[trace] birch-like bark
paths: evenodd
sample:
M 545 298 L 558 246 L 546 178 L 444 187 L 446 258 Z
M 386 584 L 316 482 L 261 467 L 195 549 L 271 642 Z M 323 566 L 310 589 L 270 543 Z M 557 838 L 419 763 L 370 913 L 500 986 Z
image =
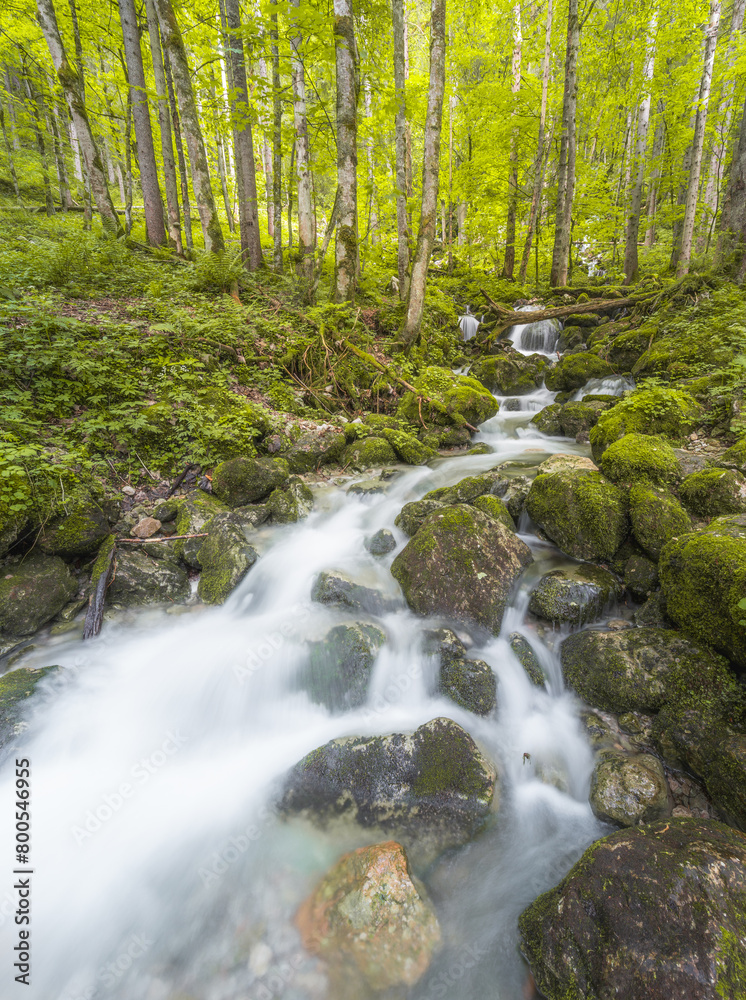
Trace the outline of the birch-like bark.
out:
M 631 193 L 626 237 L 625 258 L 625 283 L 630 284 L 637 278 L 639 269 L 638 254 L 638 239 L 643 190 L 651 100 L 651 86 L 654 69 L 658 12 L 654 6 L 649 24 L 642 84 L 642 93 L 638 111 L 637 136 L 635 155 L 635 168 L 636 172 L 634 186 Z
M 206 152 L 198 115 L 186 53 L 180 30 L 170 0 L 154 0 L 164 48 L 168 53 L 181 119 L 181 125 L 185 136 L 190 160 L 194 192 L 202 227 L 205 249 L 209 252 L 222 253 L 225 247 L 223 235 L 213 194 Z
M 534 167 L 534 179 L 527 231 L 519 271 L 519 283 L 525 283 L 543 184 L 546 160 L 545 149 L 545 137 L 549 79 L 551 63 L 551 37 L 553 17 L 553 0 L 548 0 L 545 27 L 545 37 L 542 67 L 542 92 L 537 149 Z
M 303 36 L 296 19 L 294 32 L 291 38 L 292 58 L 292 74 L 294 105 L 295 149 L 297 178 L 298 220 L 298 273 L 303 280 L 309 293 L 313 282 L 315 235 L 312 196 L 312 180 L 308 128 L 306 112 L 305 71 L 302 53 L 303 43 Z M 291 0 L 291 5 L 297 9 L 299 5 L 299 0 Z
M 189 184 L 186 161 L 184 154 L 179 114 L 175 96 L 170 62 L 167 50 L 163 48 L 164 66 L 168 93 L 170 113 L 173 124 L 174 140 L 178 162 L 184 219 L 184 229 L 185 243 L 187 251 L 191 251 L 193 247 L 193 236 Z
M 127 87 L 124 135 L 125 160 L 124 173 L 124 183 L 125 197 L 124 202 L 125 232 L 128 237 L 131 233 L 133 221 L 132 214 L 133 199 L 132 150 L 132 93 L 131 88 Z
M 648 247 L 653 246 L 656 240 L 656 219 L 661 170 L 660 163 L 664 139 L 664 130 L 665 126 L 662 117 L 664 105 L 661 99 L 658 104 L 658 116 L 653 147 L 652 160 L 653 164 L 646 206 L 647 227 L 645 234 L 644 245 Z
M 742 283 L 746 266 L 746 100 L 742 112 L 738 141 L 730 166 L 727 186 L 720 226 L 721 230 L 717 246 L 716 263 L 729 273 L 737 276 Z
M 146 0 L 147 19 L 155 88 L 158 98 L 159 126 L 166 198 L 169 235 L 179 255 L 183 253 L 181 233 L 181 225 L 175 162 L 171 130 L 171 118 L 159 28 L 154 0 Z
M 272 105 L 273 109 L 272 142 L 272 192 L 273 214 L 273 266 L 276 273 L 283 273 L 282 236 L 282 112 L 279 49 L 278 19 L 276 9 L 270 14 L 270 46 L 272 69 Z M 275 8 L 278 0 L 271 0 Z
M 506 222 L 506 245 L 502 277 L 508 280 L 513 280 L 515 261 L 515 235 L 518 191 L 518 135 L 515 126 L 511 135 L 508 186 L 508 206 Z M 513 96 L 513 108 L 511 117 L 515 115 L 516 98 L 520 90 L 522 46 L 521 3 L 515 3 L 513 9 L 513 42 L 511 91 Z
M 272 148 L 268 136 L 268 129 L 266 125 L 267 116 L 262 132 L 261 155 L 265 181 L 265 199 L 266 203 L 268 235 L 273 239 L 274 235 L 273 173 L 272 166 Z M 266 89 L 270 90 L 270 76 L 265 55 L 265 36 L 260 34 L 260 52 L 258 60 L 258 68 L 260 77 L 264 81 Z
M 416 341 L 419 335 L 424 305 L 427 271 L 436 231 L 442 118 L 442 108 L 445 86 L 445 63 L 446 41 L 445 31 L 446 11 L 445 0 L 431 0 L 430 70 L 427 114 L 425 128 L 423 159 L 422 200 L 417 246 L 414 257 L 405 319 L 400 335 L 400 339 L 405 349 L 409 349 Z
M 143 200 L 147 239 L 152 246 L 164 246 L 167 242 L 162 199 L 159 183 L 146 89 L 138 23 L 133 0 L 118 0 L 131 97 L 137 156 Z
M 84 107 L 86 102 L 85 85 L 85 77 L 80 30 L 75 0 L 69 0 L 69 5 L 73 30 L 74 42 L 76 57 L 76 66 L 80 83 L 80 91 Z M 84 211 L 84 229 L 90 230 L 92 219 L 92 196 L 91 183 L 84 160 L 82 168 Z
M 353 19 L 352 0 L 334 0 L 334 33 L 336 60 L 337 177 L 339 191 L 338 218 L 335 246 L 335 270 L 332 297 L 335 302 L 353 301 L 356 288 L 358 244 L 357 195 L 357 107 L 359 84 L 359 66 Z
M 0 100 L 0 128 L 2 131 L 3 139 L 5 147 L 15 195 L 19 205 L 23 207 L 23 203 L 20 191 L 13 153 L 13 149 L 7 132 L 5 119 L 4 108 Z
M 677 269 L 677 276 L 686 275 L 689 270 L 697 205 L 698 192 L 712 77 L 721 9 L 721 0 L 711 0 L 709 23 L 707 28 L 703 68 L 699 91 L 692 154 L 692 158 L 682 231 L 681 248 Z
M 558 174 L 558 187 L 554 243 L 550 282 L 554 286 L 567 284 L 571 235 L 571 222 L 575 180 L 577 80 L 577 67 L 580 38 L 580 26 L 578 12 L 578 0 L 568 0 L 568 17 L 563 104 L 562 129 Z
M 365 242 L 370 238 L 370 242 L 374 244 L 378 242 L 378 226 L 377 195 L 375 181 L 375 171 L 372 134 L 370 134 L 366 142 L 366 154 L 368 173 L 368 219 Z M 371 120 L 373 116 L 370 80 L 367 76 L 364 81 L 364 106 L 366 119 Z
M 397 260 L 400 300 L 405 302 L 408 292 L 410 255 L 409 246 L 410 232 L 407 213 L 407 133 L 405 87 L 406 80 L 404 0 L 392 0 L 392 12 L 394 51 L 394 75 L 396 108 L 395 131 L 396 182 L 397 252 Z
M 69 211 L 73 206 L 73 201 L 68 181 L 64 149 L 61 138 L 60 126 L 58 121 L 54 98 L 50 97 L 49 122 L 51 129 L 53 141 L 53 147 L 57 172 L 61 206 L 63 211 Z M 50 84 L 50 95 L 53 90 Z
M 52 0 L 37 0 L 37 16 L 51 55 L 59 81 L 68 104 L 89 177 L 92 192 L 105 229 L 118 236 L 122 231 L 109 191 L 99 151 L 91 129 L 80 87 L 79 75 L 69 63 L 59 30 Z

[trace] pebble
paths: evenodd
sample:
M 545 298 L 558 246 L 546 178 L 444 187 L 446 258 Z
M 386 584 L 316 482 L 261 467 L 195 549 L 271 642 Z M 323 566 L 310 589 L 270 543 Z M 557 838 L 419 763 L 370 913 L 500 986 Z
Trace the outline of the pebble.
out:
M 155 518 L 149 517 L 144 517 L 132 528 L 130 533 L 133 537 L 145 539 L 152 536 L 161 529 L 161 522 Z

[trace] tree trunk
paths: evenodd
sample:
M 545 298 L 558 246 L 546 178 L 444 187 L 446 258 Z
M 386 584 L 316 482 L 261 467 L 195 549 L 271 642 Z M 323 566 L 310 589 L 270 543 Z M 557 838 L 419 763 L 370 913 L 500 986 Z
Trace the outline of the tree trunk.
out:
M 272 103 L 273 107 L 272 152 L 273 256 L 273 266 L 276 273 L 283 273 L 282 238 L 282 106 L 280 89 L 281 85 L 278 38 L 278 17 L 275 9 L 270 16 L 271 25 L 270 32 L 270 46 L 272 65 Z M 271 0 L 272 4 L 276 7 L 277 0 Z
M 173 123 L 174 139 L 178 161 L 184 219 L 184 229 L 186 248 L 190 252 L 193 247 L 193 236 L 191 210 L 191 206 L 187 168 L 184 155 L 179 114 L 175 97 L 171 67 L 168 52 L 164 47 L 163 52 L 164 64 L 171 117 Z
M 396 107 L 395 130 L 397 244 L 397 259 L 400 301 L 405 301 L 408 295 L 409 267 L 410 262 L 409 249 L 410 233 L 407 212 L 407 172 L 406 168 L 407 148 L 406 136 L 407 132 L 405 90 L 406 75 L 405 64 L 405 27 L 404 0 L 392 0 L 392 11 L 394 54 L 394 74 Z
M 358 245 L 357 212 L 357 106 L 359 82 L 358 55 L 353 23 L 352 0 L 334 0 L 334 33 L 336 60 L 337 177 L 339 192 L 338 218 L 335 247 L 335 269 L 332 293 L 333 302 L 353 301 L 356 287 Z
M 287 193 L 288 215 L 288 250 L 292 250 L 293 244 L 292 218 L 293 202 L 293 177 L 295 162 L 295 142 L 292 143 L 288 175 Z
M 435 235 L 439 177 L 442 107 L 445 85 L 445 58 L 446 46 L 445 31 L 446 9 L 445 0 L 432 0 L 431 8 L 430 72 L 427 115 L 424 140 L 422 194 L 421 212 L 417 246 L 413 261 L 411 279 L 405 320 L 400 335 L 400 339 L 405 349 L 411 348 L 418 338 L 423 313 L 428 263 Z
M 303 37 L 299 26 L 296 21 L 294 34 L 291 38 L 292 56 L 292 76 L 294 103 L 295 144 L 296 158 L 298 209 L 298 259 L 297 270 L 309 294 L 313 283 L 315 235 L 312 198 L 312 178 L 310 160 L 310 151 L 306 111 L 305 72 L 302 54 Z M 299 0 L 291 0 L 291 6 L 299 8 Z
M 137 156 L 143 200 L 147 239 L 151 245 L 162 246 L 167 244 L 162 198 L 159 183 L 147 97 L 140 41 L 140 34 L 133 0 L 118 0 L 132 104 L 132 116 L 134 122 Z
M 366 77 L 364 83 L 364 98 L 365 116 L 370 124 L 371 132 L 366 143 L 366 153 L 368 172 L 368 221 L 365 240 L 367 246 L 369 237 L 371 244 L 378 243 L 378 229 L 377 196 L 375 181 L 375 171 L 372 130 L 372 108 L 370 79 Z
M 129 236 L 132 229 L 133 179 L 132 172 L 132 143 L 131 139 L 132 127 L 132 91 L 128 86 L 126 101 L 125 126 L 124 136 L 125 154 L 125 177 L 124 181 L 125 195 L 124 203 L 125 225 L 125 234 Z
M 182 36 L 170 0 L 155 0 L 155 4 L 164 48 L 168 53 L 181 120 L 189 154 L 194 192 L 200 217 L 206 252 L 222 253 L 225 247 L 223 235 L 212 190 L 208 163 L 192 86 L 191 78 Z
M 515 262 L 515 235 L 518 189 L 518 135 L 515 126 L 511 133 L 510 156 L 510 165 L 508 183 L 508 207 L 506 223 L 506 242 L 504 263 L 501 277 L 513 281 Z M 515 3 L 513 10 L 513 35 L 512 80 L 511 90 L 513 98 L 511 117 L 516 114 L 516 99 L 520 90 L 522 45 L 521 14 L 521 3 Z
M 51 216 L 55 214 L 55 209 L 49 174 L 48 154 L 44 138 L 44 119 L 42 98 L 33 85 L 27 69 L 24 74 L 24 78 L 31 114 L 31 119 L 42 171 L 46 215 Z
M 676 203 L 679 208 L 683 209 L 686 203 L 688 187 L 688 181 L 691 167 L 692 147 L 690 144 L 685 151 L 682 163 L 682 179 L 680 183 Z M 681 251 L 681 243 L 683 224 L 683 215 L 678 215 L 674 220 L 672 226 L 672 251 L 669 269 L 673 270 L 677 269 Z M 673 203 L 673 180 L 671 190 L 671 200 Z
M 171 132 L 171 118 L 158 23 L 154 0 L 146 0 L 147 18 L 155 86 L 158 97 L 159 124 L 166 196 L 169 234 L 178 254 L 183 253 L 175 160 Z
M 79 76 L 69 63 L 59 30 L 52 0 L 37 0 L 37 13 L 39 22 L 48 45 L 58 78 L 66 98 L 85 162 L 93 196 L 105 229 L 117 236 L 122 230 L 109 191 L 100 156 L 89 122 L 82 95 Z
M 701 168 L 712 76 L 721 10 L 721 0 L 711 0 L 709 25 L 707 30 L 703 68 L 699 91 L 692 154 L 692 161 L 682 231 L 681 249 L 676 275 L 683 276 L 689 272 Z
M 553 286 L 567 284 L 571 233 L 571 221 L 575 179 L 576 135 L 577 67 L 580 40 L 580 26 L 578 14 L 578 0 L 568 0 L 568 18 L 563 105 L 562 132 L 558 173 L 558 186 L 554 245 L 550 281 Z
M 262 162 L 265 180 L 265 191 L 268 235 L 273 239 L 274 235 L 273 175 L 272 164 L 272 148 L 267 136 L 268 129 L 264 126 L 262 137 Z M 259 74 L 269 89 L 270 83 L 270 78 L 263 47 L 261 48 L 258 63 Z M 260 37 L 260 44 L 264 46 L 264 36 L 263 33 Z
M 9 139 L 6 127 L 4 109 L 1 101 L 0 104 L 0 130 L 2 130 L 3 139 L 5 147 L 15 195 L 19 205 L 23 207 L 23 202 L 21 196 L 11 143 Z
M 68 181 L 65 159 L 65 153 L 61 138 L 60 128 L 57 116 L 57 112 L 53 96 L 50 101 L 49 118 L 53 140 L 53 146 L 57 172 L 61 206 L 62 210 L 66 211 L 72 208 L 73 202 Z M 50 83 L 50 95 L 52 92 L 52 88 Z
M 85 87 L 85 76 L 80 31 L 75 0 L 69 0 L 69 5 L 73 30 L 77 70 L 80 83 L 80 90 L 82 102 L 84 107 L 86 102 Z M 92 194 L 90 177 L 84 160 L 82 168 L 84 212 L 84 230 L 90 230 L 92 219 Z
M 665 125 L 662 118 L 664 107 L 662 100 L 658 103 L 658 119 L 656 127 L 652 158 L 653 165 L 646 207 L 647 226 L 645 235 L 644 246 L 649 247 L 653 246 L 656 240 L 655 222 L 656 218 L 658 198 L 658 191 L 660 183 L 661 173 L 660 161 L 664 139 L 664 131 Z
M 639 269 L 638 256 L 638 239 L 644 179 L 651 97 L 650 91 L 654 68 L 658 11 L 655 7 L 650 18 L 643 74 L 643 86 L 638 113 L 637 138 L 635 157 L 636 176 L 631 196 L 626 237 L 625 260 L 625 284 L 631 284 L 637 278 Z
M 729 273 L 738 277 L 743 282 L 746 265 L 746 100 L 743 107 L 738 141 L 729 170 L 728 181 L 721 219 L 721 233 L 718 243 L 716 259 L 717 264 Z

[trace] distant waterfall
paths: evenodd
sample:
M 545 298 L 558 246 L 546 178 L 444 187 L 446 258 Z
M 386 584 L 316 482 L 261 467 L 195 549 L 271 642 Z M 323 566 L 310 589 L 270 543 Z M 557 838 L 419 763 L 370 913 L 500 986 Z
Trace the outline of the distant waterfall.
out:
M 482 320 L 472 314 L 469 306 L 467 305 L 465 314 L 459 317 L 459 325 L 462 332 L 462 338 L 465 343 L 474 338 L 478 328 Z

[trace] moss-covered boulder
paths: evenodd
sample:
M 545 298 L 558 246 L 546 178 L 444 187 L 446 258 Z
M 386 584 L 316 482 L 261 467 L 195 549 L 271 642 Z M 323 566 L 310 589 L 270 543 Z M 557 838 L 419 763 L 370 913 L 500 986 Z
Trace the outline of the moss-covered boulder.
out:
M 533 416 L 530 423 L 540 432 L 549 436 L 563 436 L 564 433 L 560 421 L 560 416 L 563 408 L 560 403 L 553 403 L 544 407 Z
M 344 430 L 329 424 L 321 424 L 311 428 L 306 428 L 282 450 L 282 456 L 287 462 L 290 473 L 304 473 L 313 471 L 322 466 L 339 462 L 346 443 Z
M 379 651 L 386 641 L 386 635 L 377 625 L 363 621 L 356 621 L 333 626 L 321 640 L 311 643 L 308 676 L 305 686 L 313 700 L 326 706 L 333 711 L 341 711 L 360 706 L 365 703 L 371 673 Z
M 355 611 L 365 611 L 371 614 L 382 614 L 395 606 L 396 602 L 384 596 L 380 591 L 360 584 L 342 572 L 321 572 L 312 586 L 311 599 L 319 603 L 344 608 Z
M 647 348 L 652 331 L 645 324 L 643 327 L 626 330 L 614 337 L 605 353 L 608 361 L 617 371 L 630 372 Z
M 585 331 L 579 326 L 566 324 L 560 333 L 556 346 L 557 351 L 561 354 L 571 350 L 579 349 L 585 340 Z
M 558 886 L 536 899 L 520 917 L 519 926 L 525 952 L 540 992 L 551 1000 L 596 1000 L 613 997 L 628 1000 L 671 1000 L 675 997 L 690 1000 L 740 1000 L 745 987 L 744 944 L 746 940 L 746 839 L 721 823 L 669 818 L 654 824 L 618 831 L 592 845 Z
M 274 489 L 283 487 L 289 478 L 290 470 L 284 458 L 235 458 L 220 464 L 214 469 L 212 482 L 214 494 L 217 498 L 233 508 L 263 500 L 269 496 Z
M 6 564 L 0 573 L 0 636 L 23 636 L 30 635 L 56 615 L 73 597 L 77 590 L 77 583 L 66 564 L 59 557 L 33 552 L 16 563 Z
M 67 516 L 54 522 L 45 528 L 39 538 L 39 546 L 43 552 L 68 558 L 93 555 L 111 530 L 108 520 L 100 509 L 93 507 L 85 507 L 72 512 Z
M 0 747 L 4 745 L 17 734 L 28 702 L 42 678 L 59 670 L 56 665 L 40 668 L 23 667 L 6 673 L 0 677 Z
M 414 436 L 401 430 L 391 429 L 383 429 L 380 434 L 393 448 L 399 460 L 411 465 L 423 465 L 438 457 L 437 451 L 425 445 Z
M 189 598 L 190 588 L 187 573 L 166 549 L 166 545 L 154 543 L 152 547 L 154 554 L 144 551 L 141 545 L 118 549 L 116 559 L 116 570 L 108 591 L 108 597 L 111 602 L 125 607 L 156 603 L 168 603 L 181 602 Z
M 381 528 L 373 536 L 366 541 L 366 547 L 370 554 L 377 557 L 385 556 L 396 548 L 397 542 L 392 532 L 385 528 Z
M 684 506 L 693 514 L 700 517 L 716 517 L 722 515 L 742 513 L 746 511 L 746 479 L 737 471 L 718 468 L 714 468 L 695 472 L 685 478 L 681 484 L 680 495 Z
M 454 374 L 446 369 L 437 367 L 428 367 L 415 379 L 413 384 L 417 392 L 408 392 L 403 395 L 397 411 L 397 416 L 418 427 L 422 420 L 440 425 L 452 424 L 463 427 L 466 423 L 478 425 L 496 414 L 499 406 L 491 393 L 476 378 Z
M 674 622 L 691 635 L 709 643 L 741 668 L 746 670 L 746 628 L 740 623 L 746 616 L 738 604 L 746 595 L 746 515 L 734 515 L 715 519 L 701 532 L 686 534 L 670 541 L 663 549 L 660 561 L 661 584 L 666 601 L 667 613 Z
M 370 436 L 355 441 L 346 448 L 342 457 L 342 464 L 353 470 L 364 470 L 370 468 L 395 464 L 397 460 L 397 456 L 390 443 L 381 437 Z
M 509 645 L 514 655 L 523 668 L 530 681 L 536 686 L 544 686 L 546 682 L 546 676 L 539 659 L 531 644 L 526 637 L 516 631 L 509 635 Z
M 553 391 L 572 391 L 582 388 L 590 379 L 609 377 L 613 375 L 614 371 L 609 363 L 592 353 L 583 352 L 564 356 L 557 365 L 549 371 L 546 377 L 546 387 Z
M 282 489 L 278 488 L 271 493 L 267 502 L 269 514 L 274 523 L 293 523 L 306 517 L 310 512 L 313 506 L 313 492 L 299 477 L 294 476 L 289 479 L 286 487 Z
M 746 475 L 746 439 L 743 439 L 728 449 L 721 457 L 718 463 L 721 467 L 733 469 L 742 475 Z
M 470 503 L 478 497 L 496 491 L 502 483 L 504 478 L 500 472 L 493 471 L 479 475 L 465 477 L 453 486 L 438 488 L 427 493 L 423 499 L 428 500 L 435 500 L 444 504 Z
M 496 678 L 490 666 L 486 662 L 468 658 L 463 644 L 452 630 L 443 628 L 427 631 L 425 651 L 438 656 L 439 671 L 438 690 L 458 705 L 478 715 L 486 715 L 493 711 L 496 705 Z
M 414 733 L 367 737 L 348 737 L 335 740 L 313 751 L 291 769 L 285 781 L 279 809 L 287 813 L 303 813 L 323 825 L 338 816 L 350 817 L 363 827 L 377 827 L 389 831 L 407 846 L 429 841 L 438 850 L 462 845 L 474 837 L 484 825 L 492 810 L 496 794 L 496 771 L 494 765 L 484 756 L 468 733 L 450 719 L 438 718 L 420 726 Z
M 636 389 L 610 409 L 602 414 L 590 434 L 594 460 L 599 461 L 605 449 L 612 443 L 628 434 L 661 435 L 678 444 L 691 431 L 702 414 L 702 408 L 690 395 L 680 390 L 661 387 L 646 389 Z
M 590 801 L 594 814 L 603 821 L 627 827 L 656 821 L 670 815 L 672 804 L 664 770 L 659 760 L 650 754 L 630 754 L 610 749 L 600 753 L 591 778 Z
M 471 506 L 460 504 L 442 508 L 429 515 L 392 564 L 391 571 L 401 586 L 408 604 L 419 614 L 441 614 L 463 621 L 476 623 L 497 634 L 510 592 L 523 570 L 533 559 L 529 547 L 504 525 Z
M 295 918 L 305 950 L 327 962 L 331 991 L 334 996 L 362 996 L 405 990 L 421 979 L 441 941 L 441 933 L 435 912 L 423 886 L 412 881 L 405 852 L 399 843 L 391 841 L 360 848 L 343 856 L 325 876 L 309 898 L 304 901 Z
M 680 480 L 679 464 L 674 450 L 666 440 L 658 436 L 630 433 L 609 445 L 602 454 L 600 465 L 603 474 L 614 482 L 632 483 L 643 480 L 659 486 L 671 486 Z
M 623 588 L 612 574 L 601 568 L 586 563 L 568 568 L 555 570 L 543 576 L 530 596 L 529 609 L 532 613 L 555 624 L 585 624 L 599 619 L 608 603 L 621 597 Z
M 658 560 L 665 544 L 672 539 L 690 531 L 692 526 L 690 517 L 675 497 L 666 491 L 655 489 L 644 481 L 633 485 L 629 493 L 630 513 L 633 535 L 637 542 L 654 560 Z
M 445 506 L 441 501 L 430 499 L 422 499 L 405 505 L 395 519 L 395 525 L 411 537 L 417 532 L 428 516 Z
M 569 401 L 562 406 L 559 416 L 560 427 L 564 436 L 575 438 L 579 434 L 589 432 L 597 422 L 600 414 L 609 407 L 609 403 L 597 400 L 587 401 Z
M 626 560 L 623 577 L 625 586 L 634 599 L 644 601 L 658 587 L 659 579 L 658 569 L 655 561 L 640 553 L 634 553 Z
M 586 630 L 570 635 L 561 645 L 561 660 L 566 683 L 592 706 L 619 714 L 630 711 L 656 712 L 668 703 L 683 704 L 693 693 L 719 689 L 729 681 L 730 672 L 726 661 L 703 644 L 689 639 L 672 629 L 650 628 L 632 628 L 619 631 Z
M 201 569 L 197 593 L 200 600 L 207 604 L 222 604 L 258 559 L 257 552 L 249 542 L 240 516 L 230 513 L 222 513 L 214 516 L 206 526 L 207 536 L 199 550 L 198 557 Z
M 624 540 L 628 530 L 628 499 L 623 490 L 595 471 L 571 468 L 546 475 L 540 475 L 534 480 L 525 506 L 532 520 L 566 553 L 578 559 L 593 561 L 601 559 L 610 560 Z
M 176 534 L 182 536 L 187 535 L 198 536 L 202 534 L 205 526 L 216 514 L 228 512 L 228 507 L 215 497 L 198 489 L 192 491 L 183 498 L 179 500 L 175 520 Z M 203 537 L 192 537 L 190 538 L 181 538 L 169 545 L 169 549 L 174 559 L 181 559 L 191 568 L 200 569 L 198 554 L 203 542 Z
M 526 359 L 519 351 L 502 350 L 500 354 L 481 358 L 471 366 L 470 375 L 476 379 L 492 393 L 503 396 L 518 396 L 534 392 L 543 382 L 544 374 L 548 367 L 546 358 L 535 356 Z
M 471 502 L 472 506 L 499 522 L 512 531 L 516 531 L 516 525 L 504 501 L 498 497 L 492 494 L 485 494 L 478 497 Z

